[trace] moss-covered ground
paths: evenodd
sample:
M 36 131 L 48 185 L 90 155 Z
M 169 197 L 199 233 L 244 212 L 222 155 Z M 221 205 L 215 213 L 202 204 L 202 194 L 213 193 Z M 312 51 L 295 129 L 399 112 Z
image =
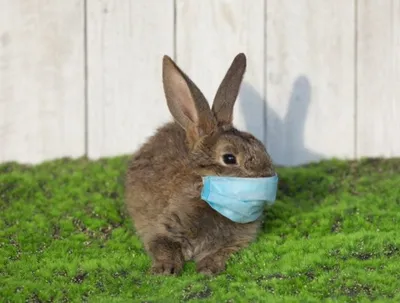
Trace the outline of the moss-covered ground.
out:
M 120 157 L 96 161 L 64 159 L 31 166 L 8 163 L 0 165 L 0 302 L 268 302 L 400 302 L 400 160 L 365 159 L 358 162 L 332 160 L 295 168 L 278 168 L 280 180 L 277 204 L 268 209 L 262 233 L 256 242 L 230 259 L 225 273 L 215 277 L 206 277 L 196 273 L 194 264 L 188 263 L 179 277 L 152 276 L 148 273 L 150 261 L 137 237 L 123 207 L 123 181 L 128 157 Z

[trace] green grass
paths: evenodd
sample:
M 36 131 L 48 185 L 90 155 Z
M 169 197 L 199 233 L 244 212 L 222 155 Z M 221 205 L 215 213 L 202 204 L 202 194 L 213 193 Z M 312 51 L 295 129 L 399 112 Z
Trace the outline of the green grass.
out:
M 271 302 L 400 302 L 400 160 L 365 159 L 359 162 L 331 161 L 295 168 L 279 168 L 280 182 L 277 203 L 268 210 L 262 234 L 256 242 L 230 259 L 226 272 L 213 278 L 197 274 L 193 263 L 188 263 L 180 277 L 149 276 L 150 261 L 137 237 L 123 207 L 123 182 L 127 161 L 126 156 L 93 162 L 82 159 L 73 161 L 64 159 L 31 167 L 9 163 L 0 166 L 0 302 Z

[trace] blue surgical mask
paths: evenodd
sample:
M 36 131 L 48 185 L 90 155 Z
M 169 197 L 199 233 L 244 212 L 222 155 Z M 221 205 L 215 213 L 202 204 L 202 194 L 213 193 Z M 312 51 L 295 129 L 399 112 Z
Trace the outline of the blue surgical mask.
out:
M 224 177 L 218 176 L 209 176 L 203 177 L 203 188 L 201 194 L 201 198 L 208 203 L 211 207 L 222 215 L 235 222 L 240 223 L 245 223 L 252 222 L 260 218 L 263 212 L 265 205 L 270 205 L 275 202 L 278 182 L 278 176 L 274 175 L 273 177 L 257 178 Z

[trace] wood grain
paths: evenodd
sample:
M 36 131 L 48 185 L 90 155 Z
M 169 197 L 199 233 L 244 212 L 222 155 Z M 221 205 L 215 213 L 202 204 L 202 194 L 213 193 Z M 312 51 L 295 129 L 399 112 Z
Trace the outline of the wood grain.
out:
M 171 118 L 163 94 L 161 78 L 162 57 L 165 53 L 173 57 L 173 38 L 174 12 L 172 0 L 139 1 L 123 0 L 112 0 L 106 1 L 88 0 L 88 135 L 88 154 L 91 159 L 124 154 L 133 152 L 148 136 L 152 135 L 156 128 Z
M 84 0 L 56 0 L 52 1 L 44 0 L 31 1 L 25 0 L 0 0 L 0 162 L 13 161 L 36 163 L 65 156 L 76 157 L 82 156 L 85 152 L 84 105 L 84 4 Z
M 358 36 L 357 52 L 358 62 L 357 77 L 358 81 L 357 86 L 357 151 L 358 157 L 400 157 L 400 151 L 400 23 L 400 0 L 377 1 L 365 0 L 358 2 L 358 22 L 357 26 Z
M 267 75 L 266 79 L 267 93 L 267 144 L 275 162 L 284 165 L 297 165 L 332 157 L 345 158 L 353 158 L 355 154 L 355 109 L 355 53 L 354 48 L 355 30 L 354 19 L 355 13 L 354 2 L 346 0 L 331 0 L 323 1 L 301 0 L 297 1 L 285 0 L 268 0 L 267 13 Z
M 161 81 L 162 55 L 167 54 L 175 58 L 184 71 L 195 81 L 211 102 L 226 71 L 235 55 L 243 51 L 248 59 L 247 69 L 234 114 L 234 124 L 240 129 L 249 131 L 265 142 L 276 164 L 294 166 L 333 157 L 344 159 L 371 156 L 400 157 L 400 85 L 400 0 L 374 1 L 325 0 L 320 2 L 309 0 L 236 0 L 204 1 L 170 0 L 139 1 L 125 0 L 36 0 L 0 0 L 0 162 L 13 161 L 36 163 L 62 157 L 79 157 L 86 153 L 91 159 L 131 153 L 160 126 L 171 119 L 165 100 Z

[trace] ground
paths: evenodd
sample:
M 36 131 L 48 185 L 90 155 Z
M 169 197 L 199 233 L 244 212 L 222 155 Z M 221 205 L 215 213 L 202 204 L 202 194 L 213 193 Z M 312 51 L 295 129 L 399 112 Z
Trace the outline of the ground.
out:
M 63 159 L 31 167 L 9 162 L 0 166 L 0 297 L 3 302 L 254 302 L 400 302 L 400 160 L 364 159 L 358 162 L 332 160 L 295 168 L 278 168 L 280 179 L 277 203 L 267 208 L 263 230 L 256 242 L 230 259 L 225 273 L 211 278 L 196 274 L 194 264 L 188 263 L 180 277 L 153 276 L 149 274 L 150 261 L 137 237 L 123 206 L 123 181 L 128 157 L 119 157 L 94 162 L 83 159 L 73 160 Z

